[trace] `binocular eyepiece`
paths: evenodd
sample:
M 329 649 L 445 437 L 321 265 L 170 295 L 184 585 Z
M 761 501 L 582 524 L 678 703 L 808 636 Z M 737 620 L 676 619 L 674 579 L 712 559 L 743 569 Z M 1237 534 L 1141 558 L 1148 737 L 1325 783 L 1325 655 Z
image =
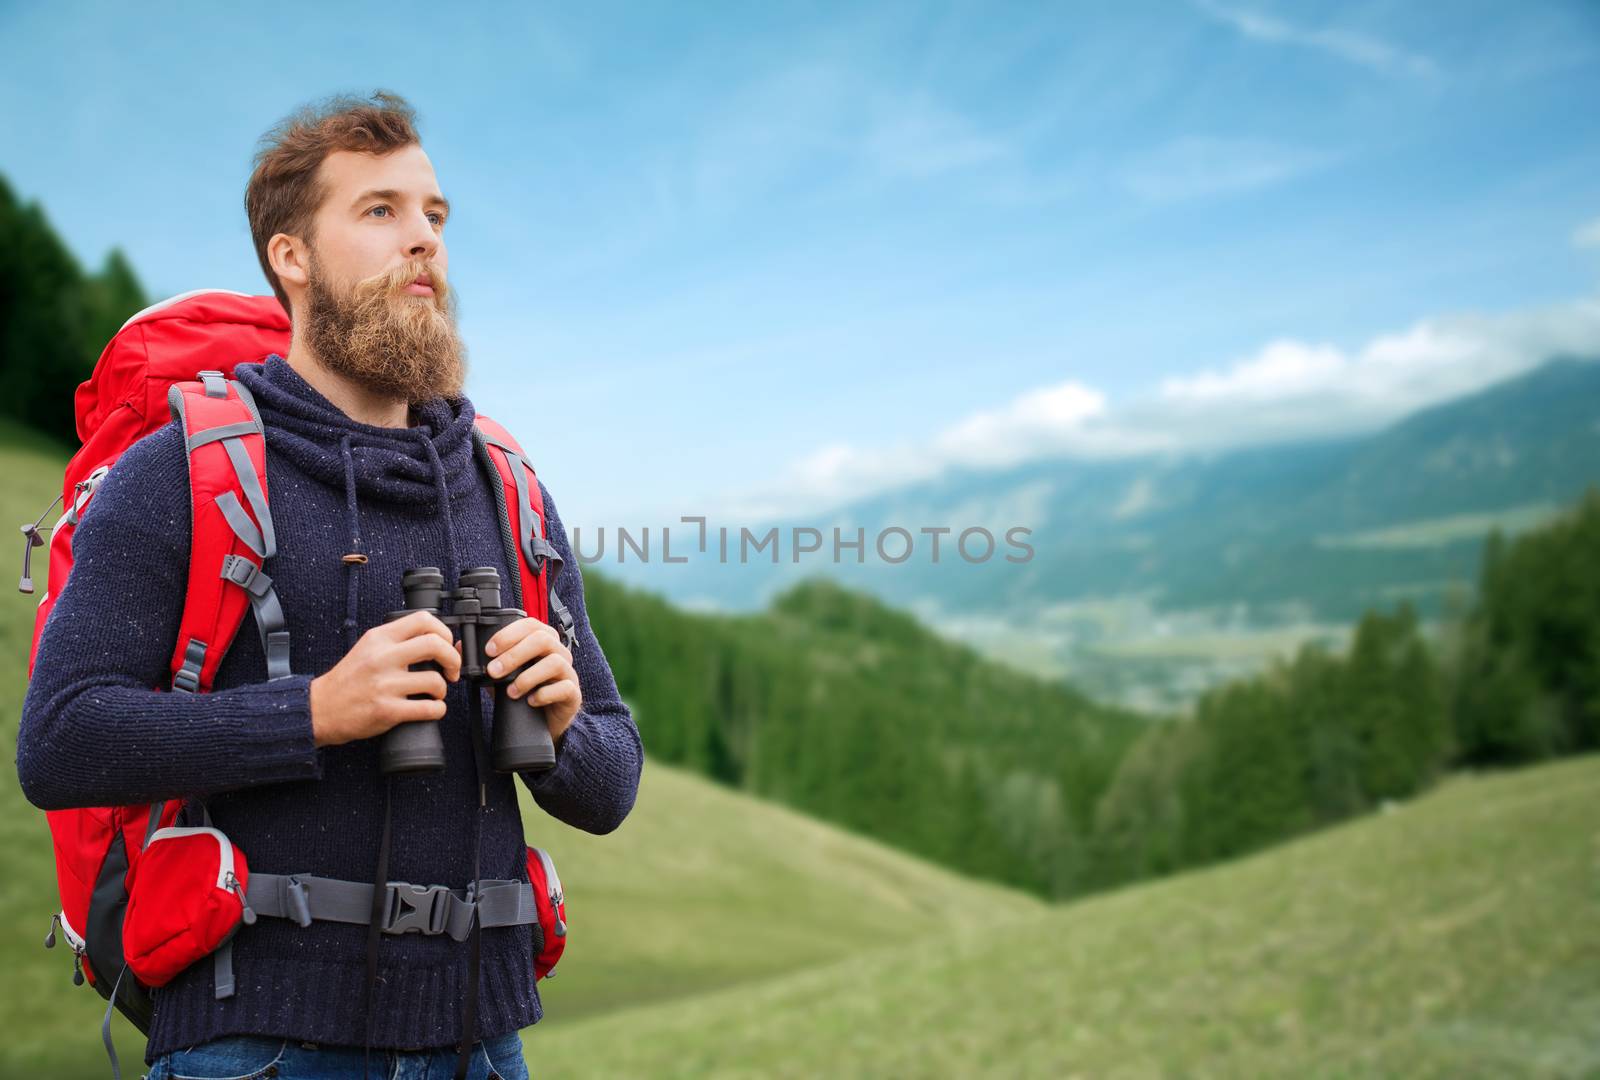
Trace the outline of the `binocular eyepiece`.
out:
M 422 610 L 430 611 L 451 629 L 453 640 L 461 643 L 462 674 L 474 694 L 485 684 L 494 687 L 493 728 L 490 757 L 497 772 L 543 771 L 554 767 L 556 754 L 543 709 L 506 693 L 510 685 L 526 666 L 497 677 L 489 676 L 481 646 L 503 627 L 526 616 L 521 609 L 501 606 L 500 580 L 495 567 L 472 567 L 461 572 L 457 589 L 446 592 L 444 574 L 436 566 L 407 570 L 402 581 L 406 607 L 386 614 L 386 623 Z M 445 767 L 445 752 L 437 720 L 400 723 L 384 734 L 380 747 L 380 769 L 387 774 L 438 771 Z M 413 663 L 409 670 L 443 672 L 437 661 Z

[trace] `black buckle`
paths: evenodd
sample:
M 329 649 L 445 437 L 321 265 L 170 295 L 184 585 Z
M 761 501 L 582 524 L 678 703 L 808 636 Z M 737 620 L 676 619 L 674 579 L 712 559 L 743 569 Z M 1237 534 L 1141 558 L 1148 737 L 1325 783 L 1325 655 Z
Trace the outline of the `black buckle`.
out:
M 426 886 L 400 882 L 390 882 L 387 886 L 384 915 L 380 928 L 384 933 L 399 934 L 415 932 L 431 935 L 443 933 L 446 927 L 451 891 L 447 886 L 439 885 Z

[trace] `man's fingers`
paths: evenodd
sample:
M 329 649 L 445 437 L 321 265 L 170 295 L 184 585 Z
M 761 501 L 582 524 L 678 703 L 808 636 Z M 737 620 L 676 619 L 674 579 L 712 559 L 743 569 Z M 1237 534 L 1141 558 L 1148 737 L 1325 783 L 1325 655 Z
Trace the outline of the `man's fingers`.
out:
M 511 696 L 516 697 L 528 692 L 541 684 L 568 677 L 576 677 L 569 660 L 559 654 L 551 654 L 544 657 L 521 673 L 507 689 Z
M 484 645 L 485 654 L 489 656 L 501 656 L 521 641 L 536 634 L 554 634 L 549 625 L 531 616 L 525 616 L 498 630 Z
M 411 672 L 407 671 L 397 680 L 395 692 L 402 696 L 408 697 L 415 694 L 426 694 L 432 697 L 442 699 L 448 693 L 448 685 L 443 676 L 436 672 L 427 671 Z
M 399 619 L 381 625 L 381 629 L 387 631 L 393 640 L 406 640 L 425 633 L 430 633 L 440 636 L 447 642 L 453 641 L 453 636 L 449 628 L 433 612 L 425 610 L 417 610 Z
M 414 722 L 428 720 L 439 720 L 444 717 L 447 709 L 446 703 L 439 699 L 430 697 L 422 699 L 408 699 L 398 702 L 393 708 L 397 723 Z
M 570 661 L 570 654 L 560 642 L 554 631 L 547 625 L 533 620 L 534 626 L 520 639 L 494 656 L 489 665 L 490 676 L 497 677 L 503 673 L 512 671 L 536 659 L 553 652 L 566 655 Z
M 537 621 L 530 616 L 525 616 L 500 629 L 484 643 L 483 650 L 486 656 L 499 656 L 521 639 Z
M 451 640 L 431 633 L 422 633 L 402 641 L 394 647 L 394 660 L 403 666 L 430 660 L 439 662 L 447 677 L 452 681 L 459 677 L 462 660 L 461 655 L 452 645 Z

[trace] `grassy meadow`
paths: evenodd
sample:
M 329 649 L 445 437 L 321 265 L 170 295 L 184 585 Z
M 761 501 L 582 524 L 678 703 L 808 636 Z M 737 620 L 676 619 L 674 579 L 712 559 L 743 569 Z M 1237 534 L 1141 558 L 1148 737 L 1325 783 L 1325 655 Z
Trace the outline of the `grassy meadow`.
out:
M 523 1035 L 535 1077 L 890 1076 L 1211 1076 L 1574 1077 L 1600 1073 L 1600 757 L 1591 756 L 1489 777 L 1456 776 L 1416 801 L 1244 859 L 1052 908 L 1015 920 L 969 908 L 951 929 L 759 984 L 532 1028 Z

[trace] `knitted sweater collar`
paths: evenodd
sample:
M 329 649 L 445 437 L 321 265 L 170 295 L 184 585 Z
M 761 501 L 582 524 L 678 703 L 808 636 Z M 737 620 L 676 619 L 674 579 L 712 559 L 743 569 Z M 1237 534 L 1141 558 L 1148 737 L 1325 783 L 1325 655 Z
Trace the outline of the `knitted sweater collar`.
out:
M 473 429 L 476 411 L 468 398 L 436 398 L 415 408 L 419 425 L 405 428 L 388 428 L 361 423 L 349 417 L 309 383 L 282 357 L 274 353 L 261 362 L 236 365 L 234 376 L 250 390 L 261 410 L 270 455 L 283 455 L 307 475 L 340 489 L 352 481 L 359 499 L 395 503 L 425 504 L 439 501 L 441 487 L 457 498 L 474 484 Z

